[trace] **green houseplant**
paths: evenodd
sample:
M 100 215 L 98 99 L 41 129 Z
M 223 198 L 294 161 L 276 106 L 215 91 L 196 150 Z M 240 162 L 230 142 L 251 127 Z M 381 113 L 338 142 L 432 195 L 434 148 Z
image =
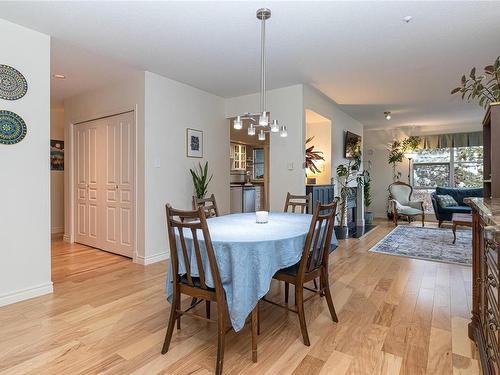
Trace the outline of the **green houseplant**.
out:
M 305 168 L 310 170 L 313 174 L 320 173 L 321 173 L 320 169 L 317 167 L 316 162 L 319 161 L 323 161 L 325 160 L 323 156 L 322 157 L 323 152 L 322 151 L 314 150 L 315 146 L 313 145 L 308 147 L 307 145 L 314 139 L 314 136 L 309 138 L 305 141 Z
M 351 196 L 353 192 L 351 188 L 353 182 L 356 182 L 358 188 L 362 187 L 364 182 L 363 174 L 360 174 L 359 170 L 361 165 L 361 153 L 358 154 L 346 164 L 340 164 L 336 169 L 337 179 L 339 187 L 339 196 L 336 197 L 339 209 L 339 225 L 342 229 L 347 226 L 346 221 L 346 209 L 347 199 Z
M 476 75 L 476 67 L 472 68 L 468 76 L 464 75 L 462 76 L 460 86 L 455 88 L 451 92 L 452 95 L 459 93 L 461 93 L 461 98 L 468 101 L 477 100 L 479 105 L 485 108 L 491 103 L 500 101 L 500 55 L 491 66 L 490 64 L 484 68 L 484 75 Z
M 201 163 L 198 163 L 198 169 L 190 169 L 191 176 L 192 174 L 193 184 L 195 189 L 196 197 L 201 199 L 205 197 L 207 193 L 209 184 L 212 179 L 213 175 L 208 178 L 208 160 L 202 168 Z
M 365 224 L 371 224 L 373 223 L 373 219 L 374 217 L 373 212 L 369 211 L 368 210 L 372 202 L 371 191 L 371 178 L 369 170 L 365 170 L 363 173 L 363 184 L 364 198 L 365 214 L 364 216 L 365 220 Z
M 391 165 L 393 173 L 393 182 L 398 181 L 401 177 L 401 172 L 397 172 L 397 164 L 402 162 L 404 157 L 405 153 L 409 151 L 414 150 L 419 146 L 421 142 L 421 138 L 417 136 L 410 136 L 401 140 L 394 140 L 388 147 L 389 154 L 388 159 L 388 163 Z

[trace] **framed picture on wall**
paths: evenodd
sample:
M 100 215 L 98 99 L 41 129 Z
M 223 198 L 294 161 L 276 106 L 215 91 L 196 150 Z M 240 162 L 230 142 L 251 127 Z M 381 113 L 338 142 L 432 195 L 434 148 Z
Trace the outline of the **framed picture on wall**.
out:
M 63 171 L 64 169 L 64 141 L 58 140 L 51 140 L 50 143 L 50 160 L 51 170 L 56 171 Z
M 203 131 L 187 128 L 186 136 L 187 140 L 187 156 L 195 158 L 203 158 Z

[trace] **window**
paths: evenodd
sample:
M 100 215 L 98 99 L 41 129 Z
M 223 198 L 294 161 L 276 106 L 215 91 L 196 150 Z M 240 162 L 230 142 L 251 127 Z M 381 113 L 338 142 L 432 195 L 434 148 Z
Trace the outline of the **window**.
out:
M 483 175 L 483 146 L 472 146 L 470 147 L 462 147 L 435 149 L 429 149 L 417 150 L 412 161 L 412 180 L 414 189 L 414 199 L 424 200 L 426 210 L 432 210 L 430 195 L 437 187 L 482 187 Z
M 264 165 L 265 160 L 264 155 L 264 149 L 254 149 L 253 152 L 254 159 L 253 170 L 253 174 L 254 172 L 253 178 L 257 180 L 260 179 L 264 179 Z

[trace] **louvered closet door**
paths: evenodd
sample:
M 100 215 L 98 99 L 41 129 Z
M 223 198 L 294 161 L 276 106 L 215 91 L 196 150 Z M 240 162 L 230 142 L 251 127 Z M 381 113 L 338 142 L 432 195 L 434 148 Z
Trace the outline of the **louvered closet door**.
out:
M 103 242 L 102 249 L 131 257 L 133 253 L 134 218 L 133 211 L 133 202 L 134 192 L 133 188 L 134 174 L 134 113 L 130 112 L 104 119 L 104 133 L 105 151 L 103 176 L 104 200 L 102 215 Z
M 75 152 L 75 198 L 76 196 L 75 213 L 76 224 L 75 231 L 75 240 L 80 243 L 95 247 L 99 247 L 100 240 L 99 231 L 99 225 L 100 195 L 98 162 L 99 158 L 98 152 L 101 148 L 99 142 L 100 137 L 99 134 L 100 129 L 98 121 L 96 121 L 75 126 L 74 140 Z

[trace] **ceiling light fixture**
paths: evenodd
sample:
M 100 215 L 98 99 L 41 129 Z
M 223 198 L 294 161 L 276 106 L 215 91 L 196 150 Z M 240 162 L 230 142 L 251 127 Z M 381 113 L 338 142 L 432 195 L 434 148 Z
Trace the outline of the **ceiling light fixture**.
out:
M 234 129 L 239 130 L 243 128 L 243 120 L 249 120 L 249 126 L 247 130 L 248 135 L 256 135 L 256 128 L 260 127 L 261 128 L 258 133 L 258 139 L 262 141 L 266 138 L 265 133 L 279 133 L 281 137 L 287 137 L 287 127 L 284 125 L 280 125 L 277 120 L 270 121 L 269 113 L 266 109 L 266 66 L 265 43 L 265 28 L 266 20 L 271 17 L 271 10 L 266 8 L 257 9 L 256 17 L 261 21 L 261 58 L 260 107 L 260 113 L 250 113 L 250 112 L 237 116 L 233 123 Z
M 412 16 L 408 15 L 404 17 L 403 16 L 403 20 L 405 23 L 409 23 L 413 18 Z
M 61 74 L 54 74 L 53 77 L 57 79 L 65 79 L 66 77 L 65 75 Z
M 391 113 L 390 111 L 386 111 L 385 110 L 384 115 L 386 119 L 386 120 L 390 120 L 391 118 Z

